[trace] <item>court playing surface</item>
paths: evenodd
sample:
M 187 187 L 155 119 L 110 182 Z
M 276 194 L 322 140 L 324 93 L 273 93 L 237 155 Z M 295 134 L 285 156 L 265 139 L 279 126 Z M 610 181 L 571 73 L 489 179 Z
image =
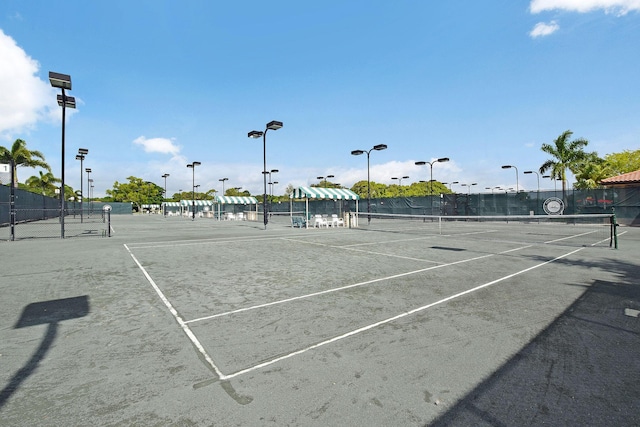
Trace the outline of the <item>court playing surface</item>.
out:
M 35 255 L 41 262 L 19 268 L 20 257 L 12 254 L 1 292 L 11 295 L 3 305 L 1 340 L 7 343 L 0 359 L 4 384 L 0 412 L 13 426 L 47 420 L 77 425 L 90 418 L 93 424 L 188 425 L 540 425 L 631 425 L 640 416 L 638 370 L 640 235 L 640 229 L 619 227 L 620 249 L 611 249 L 607 233 L 584 226 L 531 228 L 524 223 L 448 225 L 359 217 L 360 228 L 293 229 L 279 217 L 264 230 L 261 223 L 202 219 L 165 218 L 154 216 L 114 217 L 112 238 L 4 244 L 6 251 Z M 50 321 L 32 322 L 33 327 L 16 327 L 28 304 L 80 296 L 87 296 L 90 309 L 81 316 L 63 316 L 46 350 L 40 350 Z M 38 397 L 57 402 L 49 409 L 31 408 Z

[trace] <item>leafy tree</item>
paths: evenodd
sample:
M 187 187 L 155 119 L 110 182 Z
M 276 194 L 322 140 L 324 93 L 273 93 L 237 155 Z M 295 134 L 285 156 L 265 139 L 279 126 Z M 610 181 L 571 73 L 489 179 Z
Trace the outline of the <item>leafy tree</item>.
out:
M 588 144 L 588 140 L 581 138 L 573 140 L 569 140 L 573 132 L 569 130 L 566 130 L 550 144 L 544 143 L 541 147 L 542 151 L 554 157 L 548 160 L 540 167 L 539 171 L 542 175 L 547 171 L 551 171 L 551 175 L 562 181 L 562 187 L 563 199 L 566 203 L 566 174 L 567 168 L 575 174 L 578 167 L 588 154 L 583 150 Z
M 242 190 L 242 192 L 240 187 L 233 187 L 225 191 L 225 195 L 230 196 L 237 196 L 246 197 L 250 196 L 250 192 L 247 190 Z
M 331 182 L 326 180 L 322 180 L 318 183 L 311 184 L 310 187 L 323 188 L 342 188 L 341 184 Z
M 371 181 L 370 184 L 370 194 L 371 198 L 382 198 L 387 197 L 387 187 L 385 184 L 381 184 Z M 355 183 L 351 188 L 352 191 L 360 196 L 360 198 L 365 199 L 368 197 L 368 184 L 366 180 L 362 180 Z
M 40 167 L 50 172 L 51 170 L 50 166 L 45 161 L 44 156 L 40 151 L 27 149 L 25 140 L 20 139 L 16 139 L 10 149 L 0 146 L 0 162 L 13 164 L 14 187 L 17 187 L 18 180 L 17 169 L 18 166 L 34 167 Z
M 612 176 L 611 171 L 607 163 L 603 160 L 594 155 L 595 156 L 589 156 L 588 160 L 584 162 L 579 167 L 576 173 L 577 183 L 573 186 L 577 189 L 594 189 L 600 187 L 600 181 L 611 176 Z
M 632 151 L 630 150 L 626 150 L 620 153 L 614 153 L 606 155 L 604 158 L 611 172 L 611 176 L 615 176 L 635 171 L 640 170 L 640 149 Z
M 134 204 L 139 212 L 142 204 L 161 204 L 163 200 L 163 188 L 154 183 L 132 176 L 126 178 L 130 181 L 127 183 L 120 183 L 116 181 L 112 189 L 106 191 L 107 195 L 111 198 L 113 202 L 130 202 Z

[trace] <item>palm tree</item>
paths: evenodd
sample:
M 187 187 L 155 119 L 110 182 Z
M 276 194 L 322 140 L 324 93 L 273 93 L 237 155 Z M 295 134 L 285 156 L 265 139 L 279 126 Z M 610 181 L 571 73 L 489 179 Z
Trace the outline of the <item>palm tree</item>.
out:
M 54 185 L 62 180 L 55 178 L 51 172 L 44 173 L 41 171 L 39 171 L 39 176 L 32 176 L 25 181 L 26 186 L 31 188 L 38 189 L 42 191 L 43 196 L 55 196 L 55 189 L 58 188 Z
M 14 179 L 13 187 L 17 187 L 18 182 L 17 171 L 17 166 L 36 167 L 40 167 L 50 172 L 51 170 L 50 166 L 45 162 L 44 155 L 39 151 L 27 149 L 25 140 L 20 139 L 16 139 L 10 149 L 0 146 L 0 162 L 11 164 L 13 168 L 12 172 Z
M 541 150 L 555 158 L 544 162 L 538 171 L 543 174 L 550 169 L 551 175 L 562 181 L 562 186 L 563 200 L 566 205 L 566 170 L 568 169 L 575 173 L 583 160 L 588 154 L 584 152 L 583 148 L 588 145 L 588 140 L 581 138 L 570 141 L 569 139 L 574 132 L 567 130 L 554 140 L 553 144 L 542 144 Z

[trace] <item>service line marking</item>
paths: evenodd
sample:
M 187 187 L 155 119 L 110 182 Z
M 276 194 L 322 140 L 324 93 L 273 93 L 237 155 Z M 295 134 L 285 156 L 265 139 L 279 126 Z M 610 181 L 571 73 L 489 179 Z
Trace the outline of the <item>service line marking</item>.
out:
M 305 353 L 309 351 L 360 333 L 428 309 L 435 306 L 477 291 L 516 276 L 522 274 L 569 256 L 583 249 L 582 247 L 552 259 L 517 272 L 492 281 L 442 299 L 438 301 L 422 306 L 400 314 L 349 332 L 315 344 L 299 350 L 253 366 L 228 375 L 224 375 L 224 379 L 230 379 L 265 367 L 289 358 Z
M 500 255 L 527 248 L 532 246 L 525 246 L 503 251 L 496 254 L 487 254 L 445 264 L 442 264 L 412 271 L 384 277 L 374 279 L 345 286 L 312 293 L 284 299 L 256 305 L 207 316 L 185 321 L 185 324 L 194 323 L 226 316 L 272 306 L 290 302 L 314 297 L 324 295 L 370 284 L 385 281 L 416 274 L 436 269 L 460 264 Z
M 141 270 L 148 281 L 152 286 L 160 298 L 171 313 L 176 321 L 191 341 L 196 348 L 202 355 L 206 361 L 220 378 L 224 377 L 224 375 L 219 369 L 190 328 L 184 321 L 170 302 L 159 288 L 155 282 L 138 260 L 125 243 L 124 246 L 136 264 Z

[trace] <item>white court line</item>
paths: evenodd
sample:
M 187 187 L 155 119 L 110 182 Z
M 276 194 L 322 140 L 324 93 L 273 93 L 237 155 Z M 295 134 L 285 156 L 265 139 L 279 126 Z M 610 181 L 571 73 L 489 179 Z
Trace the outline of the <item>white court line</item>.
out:
M 488 254 L 480 256 L 457 261 L 450 263 L 442 264 L 408 272 L 398 274 L 340 287 L 303 295 L 256 305 L 225 312 L 185 321 L 185 324 L 188 324 L 221 317 L 262 308 L 299 300 L 306 299 L 313 297 L 327 294 L 370 284 L 402 277 L 420 273 L 436 269 L 460 264 L 520 250 L 527 248 L 532 246 L 525 246 L 500 252 L 496 254 Z
M 429 260 L 421 258 L 417 258 L 398 255 L 378 252 L 361 249 L 354 248 L 353 245 L 333 245 L 324 243 L 314 242 L 309 242 L 295 239 L 287 238 L 282 238 L 285 240 L 297 243 L 305 243 L 311 245 L 326 247 L 334 249 L 341 249 L 370 254 L 378 255 L 409 260 L 427 262 L 435 264 L 442 264 L 441 262 Z M 398 240 L 392 242 L 394 243 L 408 241 L 419 240 L 417 239 L 407 239 L 405 240 Z M 389 243 L 391 242 L 383 242 L 383 244 Z
M 323 346 L 366 331 L 425 310 L 435 306 L 474 292 L 519 275 L 553 262 L 573 254 L 583 249 L 582 247 L 547 261 L 517 272 L 453 295 L 440 300 L 375 323 L 366 326 L 335 337 L 294 352 L 284 355 L 263 363 L 236 372 L 225 376 L 220 379 L 230 379 L 265 367 L 281 361 L 304 353 Z
M 220 378 L 225 377 L 208 354 L 195 335 L 179 315 L 175 309 L 156 284 L 154 281 L 134 255 L 125 243 L 124 246 L 134 261 L 138 266 L 161 299 L 185 333 L 188 336 L 192 343 L 198 350 Z
M 587 232 L 586 232 L 561 238 L 556 239 L 543 242 L 546 244 L 549 243 L 552 243 L 560 241 L 567 240 L 578 237 L 599 232 L 599 230 L 595 230 Z
M 130 244 L 131 249 L 151 249 L 168 247 L 189 246 L 204 244 L 211 244 L 230 243 L 259 241 L 266 240 L 279 240 L 283 239 L 282 237 L 275 236 L 271 237 L 261 237 L 257 238 L 253 237 L 238 237 L 209 239 L 195 240 L 188 240 L 190 241 L 181 240 L 170 242 L 161 242 L 137 243 Z

